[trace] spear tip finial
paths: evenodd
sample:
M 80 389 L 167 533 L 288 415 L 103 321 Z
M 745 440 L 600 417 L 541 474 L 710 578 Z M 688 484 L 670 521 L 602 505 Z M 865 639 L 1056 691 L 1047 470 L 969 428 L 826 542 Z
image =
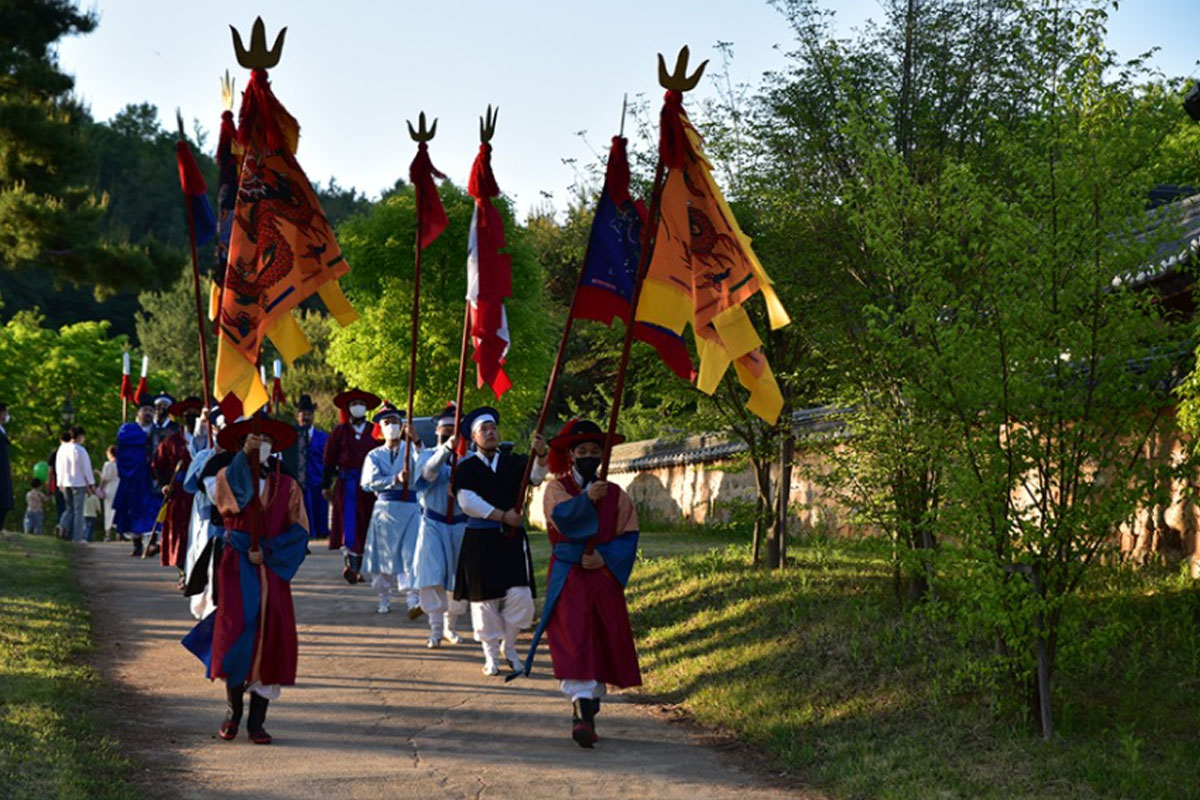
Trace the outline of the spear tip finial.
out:
M 270 69 L 276 66 L 280 59 L 287 27 L 282 28 L 278 34 L 272 47 L 267 49 L 265 27 L 261 16 L 256 18 L 252 27 L 250 47 L 246 49 L 239 31 L 231 24 L 235 52 L 239 64 L 248 69 Z

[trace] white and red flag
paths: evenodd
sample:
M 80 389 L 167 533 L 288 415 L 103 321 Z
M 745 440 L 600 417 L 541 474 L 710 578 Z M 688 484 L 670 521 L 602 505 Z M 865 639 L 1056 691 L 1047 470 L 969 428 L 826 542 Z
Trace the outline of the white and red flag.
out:
M 477 368 L 477 386 L 489 385 L 498 399 L 513 385 L 502 368 L 511 344 L 503 299 L 512 295 L 511 257 L 501 252 L 506 246 L 503 220 L 491 200 L 500 194 L 491 166 L 491 144 L 482 143 L 470 173 L 468 192 L 476 200 L 469 236 L 467 291 L 470 335 L 474 350 L 472 358 Z

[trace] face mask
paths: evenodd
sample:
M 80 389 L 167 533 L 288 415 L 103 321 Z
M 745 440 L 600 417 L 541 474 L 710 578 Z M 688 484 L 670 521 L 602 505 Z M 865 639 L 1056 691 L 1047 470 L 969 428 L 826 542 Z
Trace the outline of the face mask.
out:
M 392 440 L 399 439 L 400 437 L 401 426 L 396 423 L 388 423 L 381 425 L 385 438 Z
M 260 462 L 265 462 L 271 454 L 273 446 L 270 442 L 261 442 L 259 450 Z
M 601 463 L 601 457 L 583 457 L 575 459 L 575 467 L 583 479 L 584 483 L 589 483 L 594 480 Z
M 450 436 L 448 435 L 437 435 L 437 441 L 439 446 L 445 444 L 449 440 Z
M 352 417 L 356 418 L 360 418 L 364 416 L 366 412 L 366 406 L 362 404 L 353 404 L 349 406 L 349 410 Z

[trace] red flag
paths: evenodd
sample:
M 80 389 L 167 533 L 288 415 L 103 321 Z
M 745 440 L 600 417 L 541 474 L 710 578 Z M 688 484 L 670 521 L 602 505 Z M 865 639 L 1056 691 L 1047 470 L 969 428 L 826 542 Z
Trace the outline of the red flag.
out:
M 483 142 L 473 165 L 467 190 L 476 200 L 469 237 L 467 296 L 470 312 L 470 331 L 474 348 L 473 359 L 477 367 L 477 386 L 489 385 L 499 399 L 513 384 L 502 368 L 511 345 L 503 299 L 512 295 L 511 256 L 500 252 L 506 245 L 503 220 L 491 200 L 500 194 L 491 167 L 491 145 Z
M 410 179 L 414 186 L 418 205 L 418 218 L 420 226 L 420 247 L 424 249 L 430 245 L 448 225 L 448 219 L 439 195 L 434 177 L 444 179 L 445 175 L 436 169 L 431 161 L 426 143 L 421 141 L 418 145 L 418 152 L 410 167 Z

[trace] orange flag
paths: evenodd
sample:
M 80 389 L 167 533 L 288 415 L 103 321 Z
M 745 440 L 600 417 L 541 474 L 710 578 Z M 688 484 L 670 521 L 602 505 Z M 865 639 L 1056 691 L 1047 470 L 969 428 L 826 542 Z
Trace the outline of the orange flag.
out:
M 698 388 L 712 395 L 730 365 L 734 365 L 741 384 L 751 392 L 746 407 L 769 423 L 775 423 L 782 408 L 782 395 L 761 347 L 762 343 L 743 305 L 759 291 L 764 297 L 772 330 L 791 322 L 767 276 L 711 174 L 711 166 L 703 154 L 701 138 L 688 120 L 679 91 L 668 91 L 662 112 L 662 141 L 659 152 L 668 168 L 660 203 L 661 212 L 653 254 L 641 293 L 636 319 L 669 328 L 679 335 L 691 324 L 699 362 Z
M 237 134 L 244 149 L 219 318 L 216 394 L 221 399 L 231 392 L 241 400 L 245 414 L 251 414 L 269 401 L 269 393 L 258 374 L 259 353 L 265 337 L 270 339 L 288 364 L 312 348 L 290 312 L 311 295 L 318 294 L 336 320 L 344 326 L 358 318 L 336 282 L 349 271 L 332 229 L 295 155 L 299 126 L 273 95 L 265 71 L 256 69 L 244 94 Z

